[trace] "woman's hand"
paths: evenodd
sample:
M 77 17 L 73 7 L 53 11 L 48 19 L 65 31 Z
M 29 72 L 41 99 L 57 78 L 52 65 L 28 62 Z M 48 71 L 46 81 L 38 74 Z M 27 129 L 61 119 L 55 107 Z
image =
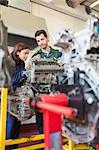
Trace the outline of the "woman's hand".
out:
M 37 55 L 33 57 L 33 61 L 40 61 L 41 57 L 40 54 L 37 54 Z
M 25 68 L 26 70 L 31 68 L 31 66 L 29 62 L 25 64 Z

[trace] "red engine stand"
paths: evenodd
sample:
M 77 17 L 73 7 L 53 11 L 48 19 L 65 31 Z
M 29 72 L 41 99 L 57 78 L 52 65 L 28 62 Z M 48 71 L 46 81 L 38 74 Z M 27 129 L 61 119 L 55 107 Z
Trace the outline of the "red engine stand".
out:
M 51 95 L 43 94 L 38 96 L 42 99 L 42 102 L 37 102 L 36 106 L 42 109 L 43 109 L 44 121 L 44 129 L 45 139 L 44 137 L 45 141 L 45 150 L 52 150 L 50 149 L 57 150 L 62 150 L 62 136 L 61 138 L 62 132 L 62 114 L 66 116 L 67 117 L 72 118 L 70 117 L 75 117 L 76 115 L 75 109 L 67 107 L 65 106 L 68 106 L 68 99 L 66 95 L 64 94 L 59 94 Z
M 44 126 L 44 130 L 45 138 L 44 136 L 45 144 L 45 148 L 43 149 L 48 150 L 62 150 L 62 140 L 61 136 L 62 130 L 62 115 L 67 116 L 65 117 L 71 118 L 76 117 L 77 113 L 76 110 L 70 107 L 68 107 L 68 99 L 66 95 L 64 94 L 53 94 L 55 95 L 41 94 L 43 95 L 38 95 L 41 99 L 43 101 L 38 101 L 36 104 L 37 107 L 42 109 L 43 110 Z M 99 150 L 99 144 L 96 145 L 96 150 Z M 34 101 L 32 101 L 31 104 L 31 106 L 33 106 L 35 105 Z M 28 103 L 29 103 L 28 99 L 27 102 Z
M 99 150 L 99 144 L 96 145 L 96 150 Z

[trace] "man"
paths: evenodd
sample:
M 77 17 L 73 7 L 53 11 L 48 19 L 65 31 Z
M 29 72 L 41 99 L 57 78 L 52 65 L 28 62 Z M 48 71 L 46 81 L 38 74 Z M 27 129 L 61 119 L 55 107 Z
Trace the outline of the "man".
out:
M 38 30 L 35 34 L 35 38 L 39 47 L 40 47 L 40 50 L 32 56 L 32 58 L 34 61 L 38 61 L 42 58 L 46 59 L 50 58 L 53 59 L 57 59 L 62 56 L 62 53 L 58 50 L 53 49 L 50 45 L 49 47 L 48 40 L 49 42 L 47 34 L 44 30 Z M 36 120 L 37 128 L 40 134 L 44 133 L 43 132 L 43 116 L 41 112 L 36 112 Z
M 62 53 L 58 51 L 60 50 L 57 50 L 53 49 L 50 45 L 49 47 L 48 40 L 49 42 L 47 34 L 44 30 L 38 30 L 35 34 L 35 38 L 39 47 L 40 47 L 40 50 L 32 56 L 33 60 L 38 60 L 38 61 L 42 58 L 47 58 L 45 59 L 49 58 L 56 59 L 62 56 Z

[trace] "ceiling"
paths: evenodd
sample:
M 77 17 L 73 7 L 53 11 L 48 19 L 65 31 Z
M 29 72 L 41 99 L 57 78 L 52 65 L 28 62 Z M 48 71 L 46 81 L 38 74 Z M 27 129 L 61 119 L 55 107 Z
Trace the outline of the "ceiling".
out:
M 58 5 L 62 6 L 66 5 L 66 0 L 42 0 L 46 2 L 52 2 L 50 3 Z M 79 3 L 86 6 L 89 6 L 93 3 L 97 1 L 98 0 L 77 0 L 81 2 Z M 92 9 L 96 11 L 99 12 L 99 5 L 96 6 Z

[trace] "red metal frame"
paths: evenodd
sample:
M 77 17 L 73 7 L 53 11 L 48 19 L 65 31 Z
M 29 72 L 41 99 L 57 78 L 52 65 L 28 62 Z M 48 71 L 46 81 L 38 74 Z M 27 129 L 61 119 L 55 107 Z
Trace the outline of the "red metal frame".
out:
M 51 144 L 51 140 L 50 136 L 51 134 L 60 132 L 61 134 L 62 126 L 62 115 L 63 115 L 70 118 L 76 117 L 77 112 L 73 108 L 69 107 L 68 106 L 68 99 L 66 95 L 64 94 L 55 94 L 53 95 L 43 94 L 38 96 L 40 97 L 42 101 L 38 101 L 36 104 L 37 107 L 42 109 L 43 110 L 44 126 L 44 130 L 45 138 L 44 136 L 45 144 L 45 150 L 50 150 Z M 99 144 L 96 145 L 96 150 L 99 150 Z M 31 106 L 34 106 L 34 101 L 32 101 L 31 104 Z M 61 150 L 62 148 L 62 141 L 61 143 Z M 28 99 L 27 102 L 29 102 Z M 58 140 L 57 142 L 59 142 Z
M 99 144 L 96 145 L 96 150 L 99 150 Z
M 61 135 L 62 129 L 62 114 L 69 118 L 74 117 L 76 116 L 76 112 L 75 109 L 67 107 L 68 105 L 68 99 L 66 95 L 64 94 L 56 94 L 52 95 L 42 94 L 43 95 L 39 95 L 42 101 L 42 102 L 40 101 L 36 103 L 36 106 L 42 109 L 43 110 L 44 126 L 44 132 L 45 136 L 44 140 L 45 146 L 45 150 L 50 150 L 51 148 L 52 143 L 51 142 L 51 137 L 52 139 L 51 135 L 55 134 L 54 136 L 58 135 L 58 136 L 61 140 L 62 141 Z M 59 145 L 59 149 L 62 150 L 62 142 L 60 142 L 60 146 L 59 143 L 59 142 L 57 139 L 57 143 L 56 145 Z M 34 105 L 34 102 L 31 104 Z

